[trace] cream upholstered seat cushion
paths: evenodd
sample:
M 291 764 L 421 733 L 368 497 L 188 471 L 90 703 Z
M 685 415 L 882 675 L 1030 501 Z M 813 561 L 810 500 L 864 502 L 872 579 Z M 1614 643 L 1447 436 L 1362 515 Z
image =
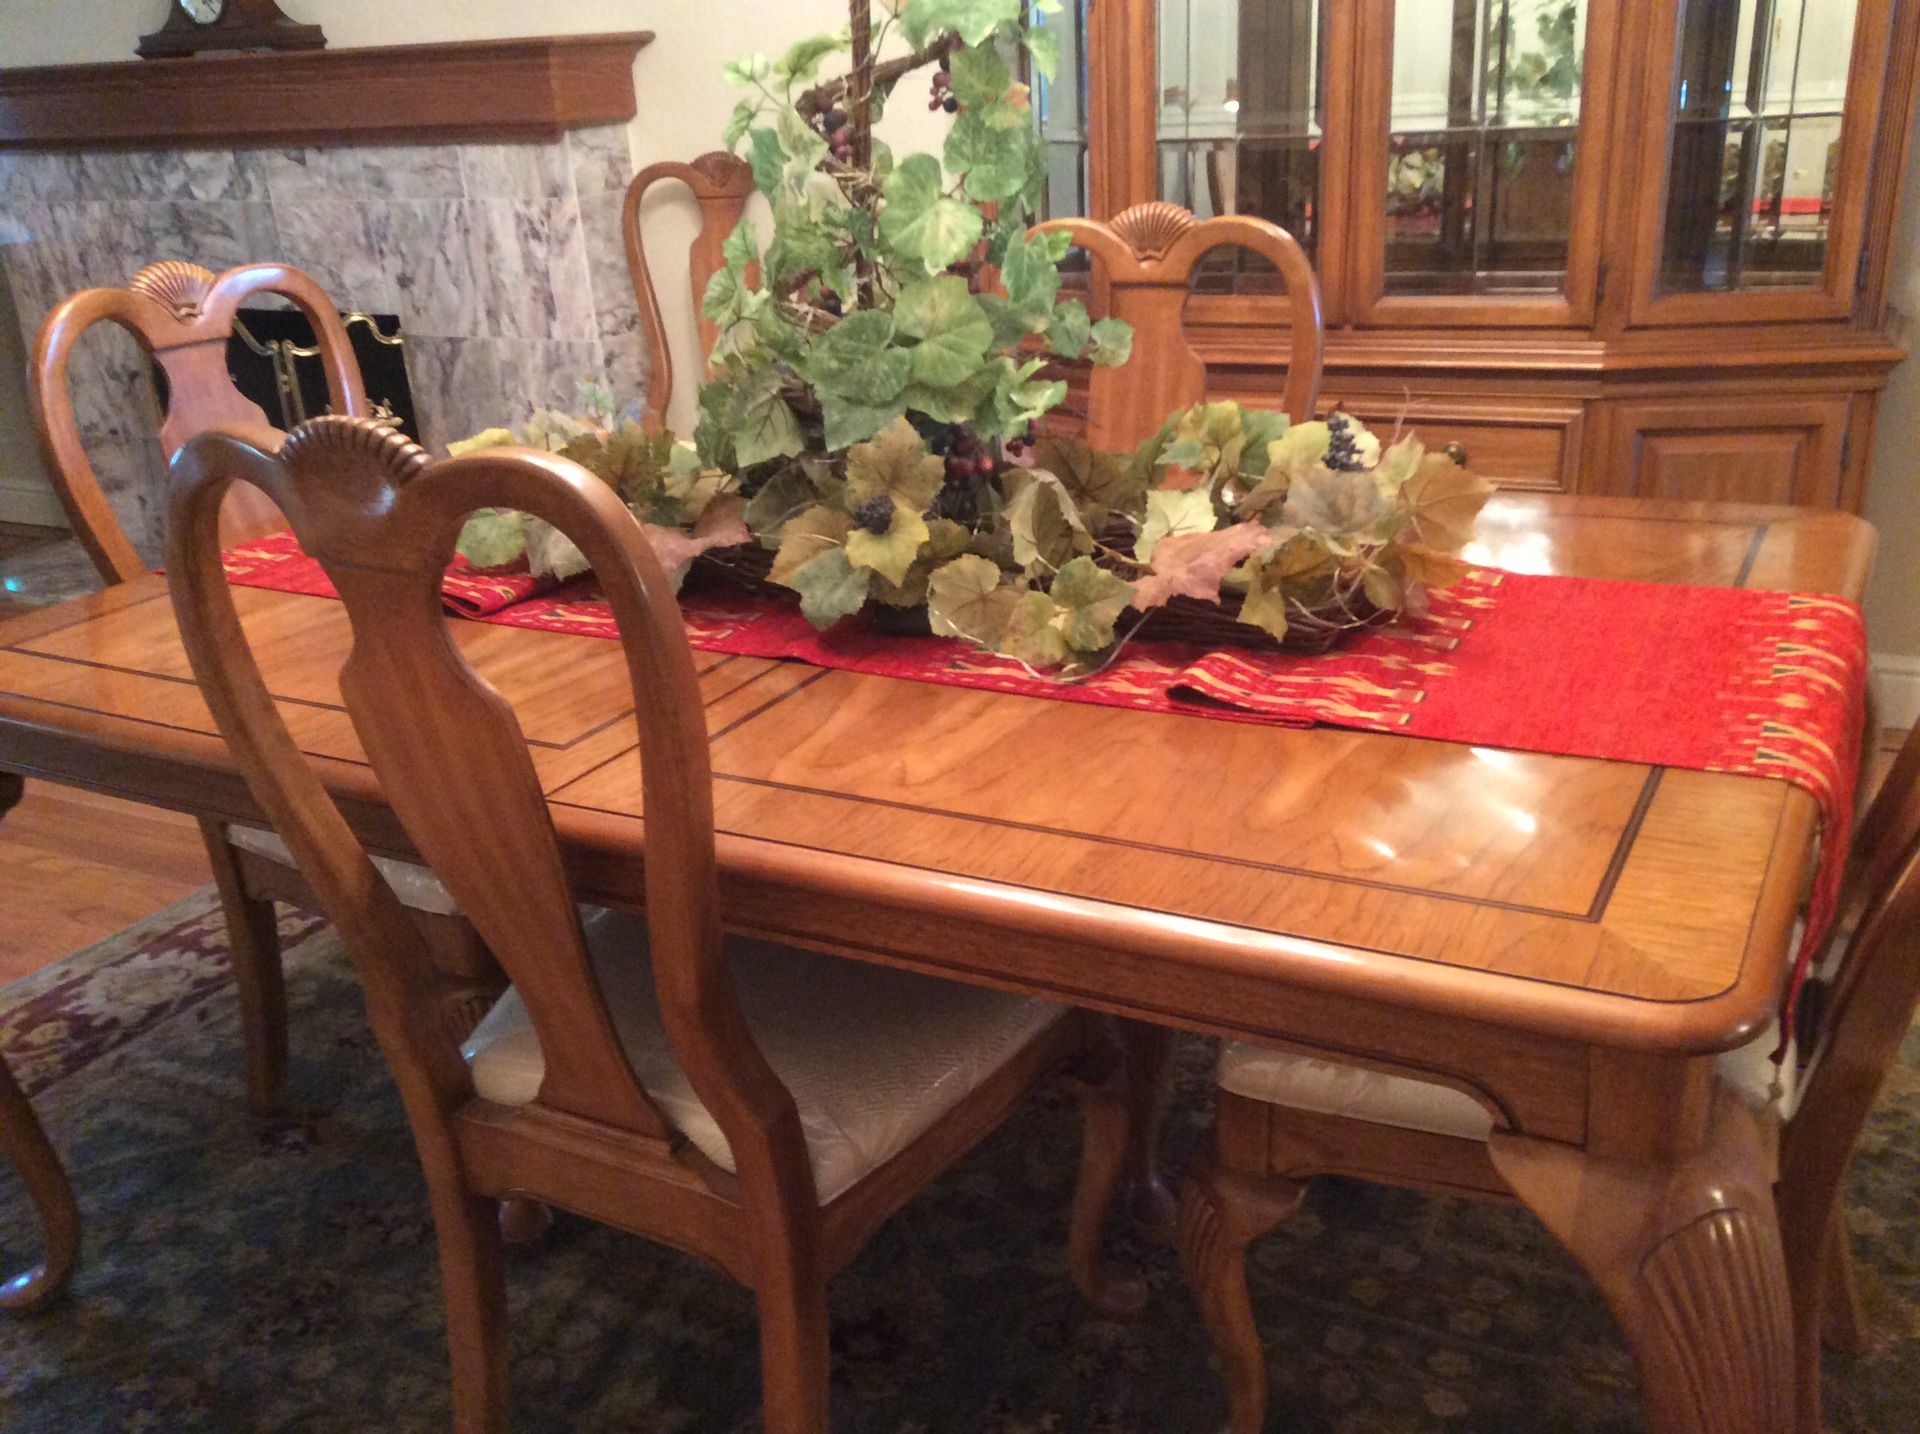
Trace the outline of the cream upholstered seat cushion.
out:
M 1457 1138 L 1485 1141 L 1494 1130 L 1494 1117 L 1488 1107 L 1458 1088 L 1357 1065 L 1249 1043 L 1229 1042 L 1222 1048 L 1217 1071 L 1217 1083 L 1228 1092 L 1280 1106 Z M 1769 1058 L 1777 1043 L 1777 1032 L 1770 1026 L 1751 1042 L 1716 1059 L 1718 1072 L 1759 1111 L 1774 1101 L 1774 1080 L 1780 1081 L 1780 1119 L 1791 1117 L 1797 1095 L 1793 1053 L 1777 1068 Z
M 1068 1012 L 1057 1005 L 758 941 L 728 940 L 728 951 L 745 1015 L 770 1065 L 791 1091 L 800 1114 L 819 1200 L 829 1202 L 911 1143 Z M 669 1047 L 655 999 L 643 921 L 603 911 L 587 918 L 588 946 L 629 1061 L 662 1115 L 722 1169 L 736 1168 L 726 1138 L 695 1092 Z M 523 1002 L 510 988 L 463 1046 L 477 1094 L 502 1105 L 522 1105 L 537 1097 L 545 1061 Z
M 459 913 L 451 894 L 437 876 L 426 866 L 373 855 L 372 861 L 404 906 L 425 913 L 451 916 Z M 226 829 L 231 845 L 288 866 L 296 866 L 290 851 L 275 832 L 258 828 L 231 826 Z

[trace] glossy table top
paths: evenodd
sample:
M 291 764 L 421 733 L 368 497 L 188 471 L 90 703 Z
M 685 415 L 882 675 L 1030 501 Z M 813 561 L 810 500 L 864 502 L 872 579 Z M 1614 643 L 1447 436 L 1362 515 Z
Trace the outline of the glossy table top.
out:
M 1182 1003 L 1179 974 L 1209 971 L 1620 1046 L 1674 1051 L 1731 1045 L 1771 1015 L 1817 820 L 1813 801 L 1786 782 L 1475 748 L 1371 733 L 1274 728 L 1049 701 L 703 653 L 722 868 L 751 927 L 844 948 L 845 922 L 809 915 L 813 898 L 840 898 L 920 920 L 860 944 L 941 970 L 1066 995 L 1102 995 L 1099 953 L 1157 961 L 1156 991 L 1115 1005 L 1164 1011 L 1212 1029 L 1233 1023 Z M 0 625 L 0 765 L 225 817 L 258 820 L 191 678 L 160 578 Z M 1857 518 L 1797 510 L 1525 496 L 1491 505 L 1469 558 L 1522 571 L 1788 589 L 1860 597 L 1874 539 Z M 639 774 L 623 667 L 615 643 L 455 621 L 458 643 L 518 709 L 582 895 L 620 903 L 639 900 Z M 236 589 L 247 629 L 291 729 L 372 845 L 404 854 L 406 841 L 383 811 L 334 682 L 349 637 L 343 609 L 328 600 Z M 926 933 L 927 918 L 948 922 L 945 944 Z

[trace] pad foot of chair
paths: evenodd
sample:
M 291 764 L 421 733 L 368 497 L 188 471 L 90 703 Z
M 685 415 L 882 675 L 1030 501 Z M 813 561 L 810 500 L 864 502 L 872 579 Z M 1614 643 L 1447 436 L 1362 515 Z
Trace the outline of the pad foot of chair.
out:
M 1295 1214 L 1307 1190 L 1305 1183 L 1272 1176 L 1255 1176 L 1225 1169 L 1211 1156 L 1203 1157 L 1183 1183 L 1178 1209 L 1178 1242 L 1184 1271 L 1223 1366 L 1229 1388 L 1230 1414 L 1227 1434 L 1260 1434 L 1266 1414 L 1267 1378 L 1264 1354 L 1247 1291 L 1245 1255 L 1248 1246 Z
M 1165 1113 L 1171 1098 L 1176 1031 L 1149 1023 L 1122 1019 L 1114 1022 L 1116 1034 L 1125 1055 L 1129 1102 L 1133 1113 L 1126 1167 L 1128 1211 L 1137 1228 L 1148 1238 L 1170 1247 L 1176 1240 L 1177 1200 L 1159 1162 L 1159 1144 Z
M 41 1264 L 22 1274 L 0 1279 L 0 1308 L 11 1314 L 33 1314 L 51 1303 L 65 1288 L 77 1263 L 81 1232 L 79 1212 L 69 1180 L 24 1095 L 0 1059 L 0 1153 L 18 1171 L 41 1218 L 45 1234 L 45 1257 Z
M 200 825 L 224 912 L 242 1023 L 248 1106 L 255 1115 L 270 1116 L 281 1111 L 288 1049 L 286 998 L 276 912 L 273 902 L 249 896 L 240 867 L 219 823 L 203 819 Z
M 521 1197 L 510 1197 L 499 1201 L 498 1221 L 502 1240 L 510 1247 L 523 1247 L 540 1243 L 552 1229 L 554 1218 L 551 1207 L 539 1200 Z
M 1063 1082 L 1081 1105 L 1083 1128 L 1082 1156 L 1071 1210 L 1068 1249 L 1070 1271 L 1079 1294 L 1103 1317 L 1127 1322 L 1137 1318 L 1147 1305 L 1145 1280 L 1137 1275 L 1115 1275 L 1104 1269 L 1102 1257 L 1106 1226 L 1128 1169 L 1141 1111 L 1135 1100 L 1136 1089 L 1125 1052 L 1115 1044 L 1102 1044 Z

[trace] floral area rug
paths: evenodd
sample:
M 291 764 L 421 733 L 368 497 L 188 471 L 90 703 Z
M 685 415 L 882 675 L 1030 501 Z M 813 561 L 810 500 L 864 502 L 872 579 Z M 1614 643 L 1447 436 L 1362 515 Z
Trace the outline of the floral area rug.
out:
M 337 938 L 316 921 L 286 917 L 293 1052 L 290 1117 L 262 1122 L 246 1114 L 221 921 L 207 893 L 0 993 L 0 1040 L 71 1168 L 87 1224 L 82 1264 L 70 1296 L 39 1319 L 0 1321 L 0 1427 L 14 1434 L 144 1431 L 444 1431 L 449 1422 L 443 1327 L 430 1221 L 411 1142 Z M 1104 1323 L 1075 1300 L 1061 1247 L 1077 1142 L 1072 1105 L 1048 1098 L 1014 1121 L 892 1221 L 832 1290 L 835 1434 L 1201 1434 L 1223 1423 L 1225 1397 L 1171 1252 L 1121 1239 L 1116 1253 L 1148 1271 L 1154 1302 L 1138 1325 Z M 1275 1389 L 1270 1430 L 1365 1434 L 1411 1431 L 1624 1431 L 1644 1428 L 1629 1357 L 1604 1306 L 1566 1255 L 1521 1211 L 1328 1180 L 1298 1218 L 1254 1248 L 1252 1280 Z M 741 1434 L 758 1429 L 755 1324 L 751 1296 L 695 1259 L 563 1216 L 547 1243 L 509 1258 L 516 1431 Z M 1850 1212 L 1874 1333 L 1863 1358 L 1829 1357 L 1826 1406 L 1832 1428 L 1875 1434 L 1920 1426 L 1920 1038 L 1873 1121 L 1853 1182 Z M 1206 1131 L 1207 1050 L 1187 1043 L 1169 1145 L 1183 1159 Z M 32 1260 L 38 1237 L 19 1184 L 0 1170 L 0 1268 Z

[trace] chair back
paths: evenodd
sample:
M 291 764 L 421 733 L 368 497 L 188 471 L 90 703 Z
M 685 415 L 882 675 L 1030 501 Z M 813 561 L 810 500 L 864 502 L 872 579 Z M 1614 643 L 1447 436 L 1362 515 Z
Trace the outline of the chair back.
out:
M 248 300 L 267 293 L 288 299 L 309 319 L 315 333 L 334 411 L 358 416 L 369 412 L 359 368 L 337 310 L 320 287 L 304 272 L 279 264 L 249 265 L 217 275 L 190 263 L 167 260 L 141 269 L 125 287 L 79 291 L 54 308 L 41 324 L 29 370 L 31 405 L 41 453 L 71 526 L 107 585 L 144 575 L 148 570 L 104 497 L 81 440 L 70 391 L 68 367 L 75 343 L 95 323 L 111 321 L 127 331 L 166 375 L 169 387 L 168 407 L 157 437 L 169 459 L 194 434 L 217 426 L 248 435 L 265 448 L 278 441 L 266 414 L 237 390 L 226 367 L 226 350 L 238 309 Z M 270 508 L 251 494 L 241 494 L 226 513 L 225 541 L 240 542 L 282 525 Z
M 1056 219 L 1037 226 L 1033 233 L 1065 232 L 1095 260 L 1096 298 L 1110 316 L 1126 320 L 1136 330 L 1132 358 L 1119 368 L 1095 367 L 1090 376 L 1088 441 L 1110 451 L 1128 451 L 1153 435 L 1170 412 L 1203 400 L 1207 390 L 1206 366 L 1185 335 L 1184 314 L 1193 270 L 1207 254 L 1224 247 L 1241 247 L 1267 258 L 1281 274 L 1290 308 L 1289 358 L 1284 407 L 1296 423 L 1311 418 L 1320 382 L 1324 339 L 1319 286 L 1303 249 L 1283 228 L 1263 219 L 1235 214 L 1199 221 L 1190 211 L 1170 203 L 1156 202 L 1131 207 L 1109 222 L 1080 218 Z
M 1803 1035 L 1804 1090 L 1781 1141 L 1780 1184 L 1783 1232 L 1794 1226 L 1824 1230 L 1840 1194 L 1855 1145 L 1920 1008 L 1920 727 L 1907 737 L 1877 796 L 1856 827 L 1840 909 L 1845 941 L 1837 961 L 1809 994 L 1812 1019 Z
M 534 1107 L 659 1142 L 676 1139 L 628 1063 L 592 965 L 541 785 L 513 708 L 468 662 L 448 631 L 439 588 L 466 517 L 489 506 L 534 514 L 566 533 L 584 552 L 619 625 L 634 700 L 644 792 L 646 904 L 654 983 L 665 1031 L 693 1086 L 730 1141 L 742 1182 L 776 1182 L 797 1201 L 813 1192 L 794 1101 L 760 1054 L 738 1006 L 717 917 L 711 784 L 704 710 L 691 651 L 672 588 L 634 518 L 607 484 L 558 455 L 500 448 L 433 463 L 417 445 L 369 420 L 327 417 L 297 426 L 276 455 L 221 432 L 194 438 L 172 465 L 167 576 L 190 661 L 239 768 L 357 958 L 382 1047 L 411 1096 L 417 1138 L 430 1139 L 473 1093 L 453 1038 L 437 1015 L 431 966 L 417 929 L 375 868 L 277 713 L 243 632 L 222 570 L 216 516 L 223 493 L 235 480 L 259 486 L 286 514 L 304 550 L 320 563 L 343 599 L 354 641 L 339 676 L 344 701 L 381 789 L 411 840 L 500 961 L 522 997 L 545 1056 L 545 1078 Z
M 689 250 L 689 274 L 693 311 L 702 354 L 709 354 L 718 337 L 718 327 L 702 313 L 704 295 L 711 278 L 724 264 L 720 248 L 739 223 L 754 187 L 751 165 L 724 150 L 703 154 L 691 162 L 667 161 L 649 165 L 637 174 L 626 191 L 623 223 L 629 266 L 651 353 L 644 420 L 649 428 L 664 428 L 672 393 L 672 359 L 660 301 L 645 252 L 642 229 L 642 205 L 648 194 L 663 181 L 678 181 L 689 187 L 701 212 L 701 226 Z

